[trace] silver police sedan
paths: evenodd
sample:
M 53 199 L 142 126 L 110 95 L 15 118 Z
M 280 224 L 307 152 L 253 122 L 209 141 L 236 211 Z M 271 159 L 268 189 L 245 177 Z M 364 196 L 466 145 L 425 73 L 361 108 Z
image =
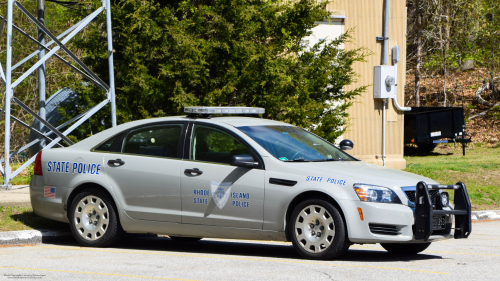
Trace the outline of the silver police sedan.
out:
M 338 147 L 303 129 L 286 123 L 252 117 L 264 112 L 262 108 L 218 107 L 190 107 L 185 109 L 187 116 L 150 119 L 131 122 L 107 130 L 81 141 L 70 147 L 45 150 L 38 153 L 35 163 L 35 173 L 30 184 L 31 201 L 35 213 L 40 216 L 68 223 L 76 240 L 84 246 L 107 246 L 119 240 L 125 232 L 165 234 L 176 240 L 193 242 L 205 237 L 289 241 L 303 257 L 314 259 L 334 259 L 345 253 L 352 243 L 380 243 L 389 253 L 414 254 L 425 250 L 431 242 L 449 238 L 467 238 L 471 231 L 469 198 L 464 184 L 440 185 L 429 178 L 360 161 L 343 151 L 353 146 L 347 139 Z M 448 202 L 449 196 L 447 190 L 454 192 L 454 204 Z M 229 117 L 222 114 L 243 115 Z

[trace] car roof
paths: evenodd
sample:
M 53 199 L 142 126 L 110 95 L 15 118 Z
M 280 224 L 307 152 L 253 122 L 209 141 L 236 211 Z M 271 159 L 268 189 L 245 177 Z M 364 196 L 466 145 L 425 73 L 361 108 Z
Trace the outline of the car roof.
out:
M 149 119 L 145 119 L 133 121 L 123 124 L 123 125 L 127 124 L 126 128 L 150 123 L 166 121 L 200 121 L 210 123 L 224 123 L 235 127 L 246 126 L 254 126 L 277 125 L 281 125 L 292 126 L 290 124 L 278 121 L 256 117 L 227 116 L 215 117 L 208 118 L 202 117 L 175 116 L 173 117 L 162 117 Z
M 286 123 L 278 121 L 256 117 L 227 116 L 215 117 L 208 118 L 202 117 L 175 116 L 174 116 L 172 117 L 162 117 L 149 119 L 145 119 L 133 121 L 120 125 L 121 128 L 138 126 L 139 125 L 165 121 L 200 121 L 210 123 L 224 123 L 235 127 L 246 126 L 255 126 L 276 125 L 280 125 L 293 126 L 293 125 Z

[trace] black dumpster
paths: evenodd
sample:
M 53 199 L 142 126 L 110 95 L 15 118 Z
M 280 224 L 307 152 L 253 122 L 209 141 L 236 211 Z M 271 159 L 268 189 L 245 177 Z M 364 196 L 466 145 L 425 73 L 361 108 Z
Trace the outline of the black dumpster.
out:
M 419 149 L 425 152 L 430 152 L 436 147 L 438 143 L 442 143 L 455 142 L 462 143 L 464 156 L 465 154 L 465 144 L 472 141 L 465 137 L 465 131 L 464 112 L 462 107 L 412 107 L 412 111 L 406 111 L 404 117 L 404 144 L 412 143 L 417 145 Z

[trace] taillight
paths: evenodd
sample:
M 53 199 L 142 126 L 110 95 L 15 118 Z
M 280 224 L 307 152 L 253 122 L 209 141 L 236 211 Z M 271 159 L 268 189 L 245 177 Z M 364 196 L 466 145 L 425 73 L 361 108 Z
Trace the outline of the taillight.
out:
M 42 156 L 42 151 L 39 151 L 35 159 L 34 171 L 34 175 L 43 175 L 42 168 L 41 158 Z

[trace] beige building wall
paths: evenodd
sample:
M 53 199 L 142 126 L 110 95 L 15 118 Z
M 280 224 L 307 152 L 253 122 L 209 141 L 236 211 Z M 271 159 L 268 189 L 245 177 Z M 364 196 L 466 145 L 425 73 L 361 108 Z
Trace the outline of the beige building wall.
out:
M 369 84 L 368 90 L 356 99 L 353 105 L 349 110 L 350 119 L 344 139 L 350 139 L 354 144 L 354 149 L 349 152 L 361 160 L 371 163 L 382 165 L 383 130 L 382 125 L 382 101 L 373 99 L 373 88 L 374 66 L 382 64 L 382 42 L 375 39 L 383 35 L 383 0 L 335 0 L 327 5 L 327 9 L 338 15 L 342 15 L 346 17 L 343 21 L 345 31 L 351 30 L 355 42 L 344 45 L 346 49 L 364 47 L 374 53 L 367 57 L 367 63 L 356 63 L 353 68 L 360 76 L 357 83 L 348 87 L 353 88 Z M 397 77 L 397 98 L 400 106 L 404 106 L 404 90 L 406 66 L 406 0 L 391 0 L 390 5 L 390 10 L 388 58 L 388 62 L 392 62 L 390 48 L 395 45 L 399 45 L 401 51 Z M 396 110 L 391 100 L 389 100 L 386 109 L 386 166 L 399 169 L 404 169 L 406 165 L 403 155 L 403 131 L 404 121 L 402 112 Z

